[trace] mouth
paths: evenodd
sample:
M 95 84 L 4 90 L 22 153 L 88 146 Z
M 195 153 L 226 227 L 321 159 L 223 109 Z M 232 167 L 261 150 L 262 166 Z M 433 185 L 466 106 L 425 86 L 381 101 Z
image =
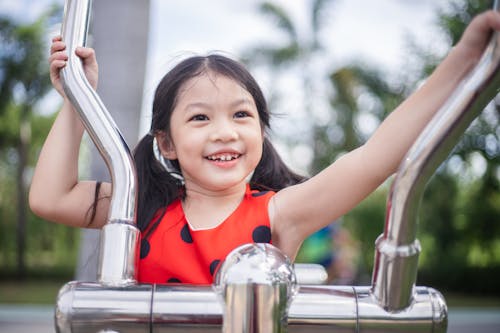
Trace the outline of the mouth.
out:
M 232 161 L 238 159 L 241 155 L 242 154 L 234 153 L 218 153 L 220 154 L 215 154 L 207 156 L 206 159 L 211 160 L 209 161 L 223 162 Z

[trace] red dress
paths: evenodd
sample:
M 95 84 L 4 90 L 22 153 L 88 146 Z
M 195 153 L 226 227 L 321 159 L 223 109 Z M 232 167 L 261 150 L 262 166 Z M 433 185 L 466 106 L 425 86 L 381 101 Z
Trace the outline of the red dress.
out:
M 193 284 L 211 284 L 213 280 L 213 275 L 220 264 L 231 251 L 241 245 L 248 243 L 271 243 L 271 232 L 268 211 L 268 202 L 275 192 L 267 191 L 263 192 L 253 191 L 248 186 L 243 200 L 233 213 L 224 221 L 216 227 L 210 229 L 196 230 L 191 229 L 184 214 L 180 200 L 175 201 L 167 207 L 166 211 L 158 226 L 149 237 L 142 240 L 141 245 L 141 258 L 139 262 L 139 283 L 160 283 L 177 282 Z

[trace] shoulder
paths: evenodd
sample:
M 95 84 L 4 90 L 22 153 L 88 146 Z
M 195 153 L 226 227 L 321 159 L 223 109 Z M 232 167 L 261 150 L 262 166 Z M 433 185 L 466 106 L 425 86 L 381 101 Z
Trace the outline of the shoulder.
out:
M 253 208 L 254 210 L 259 207 L 265 210 L 267 216 L 268 206 L 269 202 L 276 192 L 268 190 L 253 190 L 248 188 L 246 192 L 243 200 L 241 204 L 240 203 L 240 208 L 244 208 L 246 206 Z
M 260 201 L 263 200 L 267 200 L 267 201 L 273 196 L 277 193 L 276 192 L 268 190 L 255 190 L 249 189 L 246 194 L 246 197 L 251 198 L 251 200 L 256 200 Z

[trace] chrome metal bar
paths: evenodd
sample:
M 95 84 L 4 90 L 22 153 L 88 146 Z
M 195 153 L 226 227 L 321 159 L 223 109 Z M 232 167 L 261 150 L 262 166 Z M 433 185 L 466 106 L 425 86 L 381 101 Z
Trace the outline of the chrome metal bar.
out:
M 56 309 L 57 333 L 86 333 L 110 330 L 125 333 L 133 332 L 174 333 L 196 332 L 213 333 L 222 331 L 225 306 L 222 296 L 216 288 L 210 285 L 205 286 L 193 285 L 142 285 L 119 288 L 103 286 L 99 284 L 72 282 L 60 290 Z M 414 300 L 411 306 L 397 313 L 385 311 L 378 304 L 371 293 L 369 286 L 364 287 L 317 285 L 313 286 L 299 286 L 288 307 L 287 328 L 289 333 L 308 333 L 313 332 L 344 333 L 365 332 L 370 333 L 393 332 L 437 333 L 446 332 L 447 316 L 444 300 L 438 292 L 430 288 L 416 287 Z
M 84 332 L 115 331 L 123 333 L 130 332 L 142 332 L 147 333 L 151 332 L 151 318 L 153 285 L 132 285 L 125 287 L 112 287 L 94 283 L 70 282 L 60 290 L 55 313 L 56 325 L 56 331 L 60 333 L 73 332 Z
M 492 36 L 489 44 L 479 62 L 461 82 L 458 87 L 421 134 L 404 159 L 398 170 L 389 195 L 385 231 L 376 241 L 376 253 L 372 284 L 373 294 L 383 308 L 392 311 L 399 311 L 411 305 L 414 297 L 413 287 L 415 286 L 420 245 L 416 238 L 417 220 L 417 212 L 424 187 L 430 177 L 456 144 L 465 130 L 472 121 L 496 95 L 500 86 L 500 62 L 499 35 L 496 31 Z M 499 10 L 498 0 L 495 4 L 495 9 Z
M 295 263 L 294 268 L 297 284 L 310 285 L 318 285 L 327 284 L 328 274 L 326 270 L 323 266 L 319 264 L 303 263 Z
M 103 103 L 86 78 L 81 61 L 75 54 L 75 49 L 79 46 L 84 46 L 87 34 L 91 4 L 91 0 L 66 0 L 62 25 L 62 39 L 66 44 L 68 55 L 68 61 L 66 67 L 60 72 L 65 93 L 78 112 L 87 131 L 105 161 L 110 172 L 113 186 L 108 218 L 108 223 L 101 232 L 100 260 L 98 270 L 98 278 L 101 283 L 109 285 L 122 285 L 135 282 L 137 258 L 140 234 L 135 225 L 137 179 L 134 162 L 130 152 L 118 128 Z

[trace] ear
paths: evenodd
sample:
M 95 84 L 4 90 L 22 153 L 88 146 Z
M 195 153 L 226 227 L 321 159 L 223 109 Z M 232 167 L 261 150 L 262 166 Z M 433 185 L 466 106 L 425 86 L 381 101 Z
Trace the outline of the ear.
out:
M 162 131 L 160 131 L 155 135 L 161 155 L 165 158 L 170 160 L 174 160 L 177 159 L 176 150 L 175 152 L 175 147 L 166 133 Z

